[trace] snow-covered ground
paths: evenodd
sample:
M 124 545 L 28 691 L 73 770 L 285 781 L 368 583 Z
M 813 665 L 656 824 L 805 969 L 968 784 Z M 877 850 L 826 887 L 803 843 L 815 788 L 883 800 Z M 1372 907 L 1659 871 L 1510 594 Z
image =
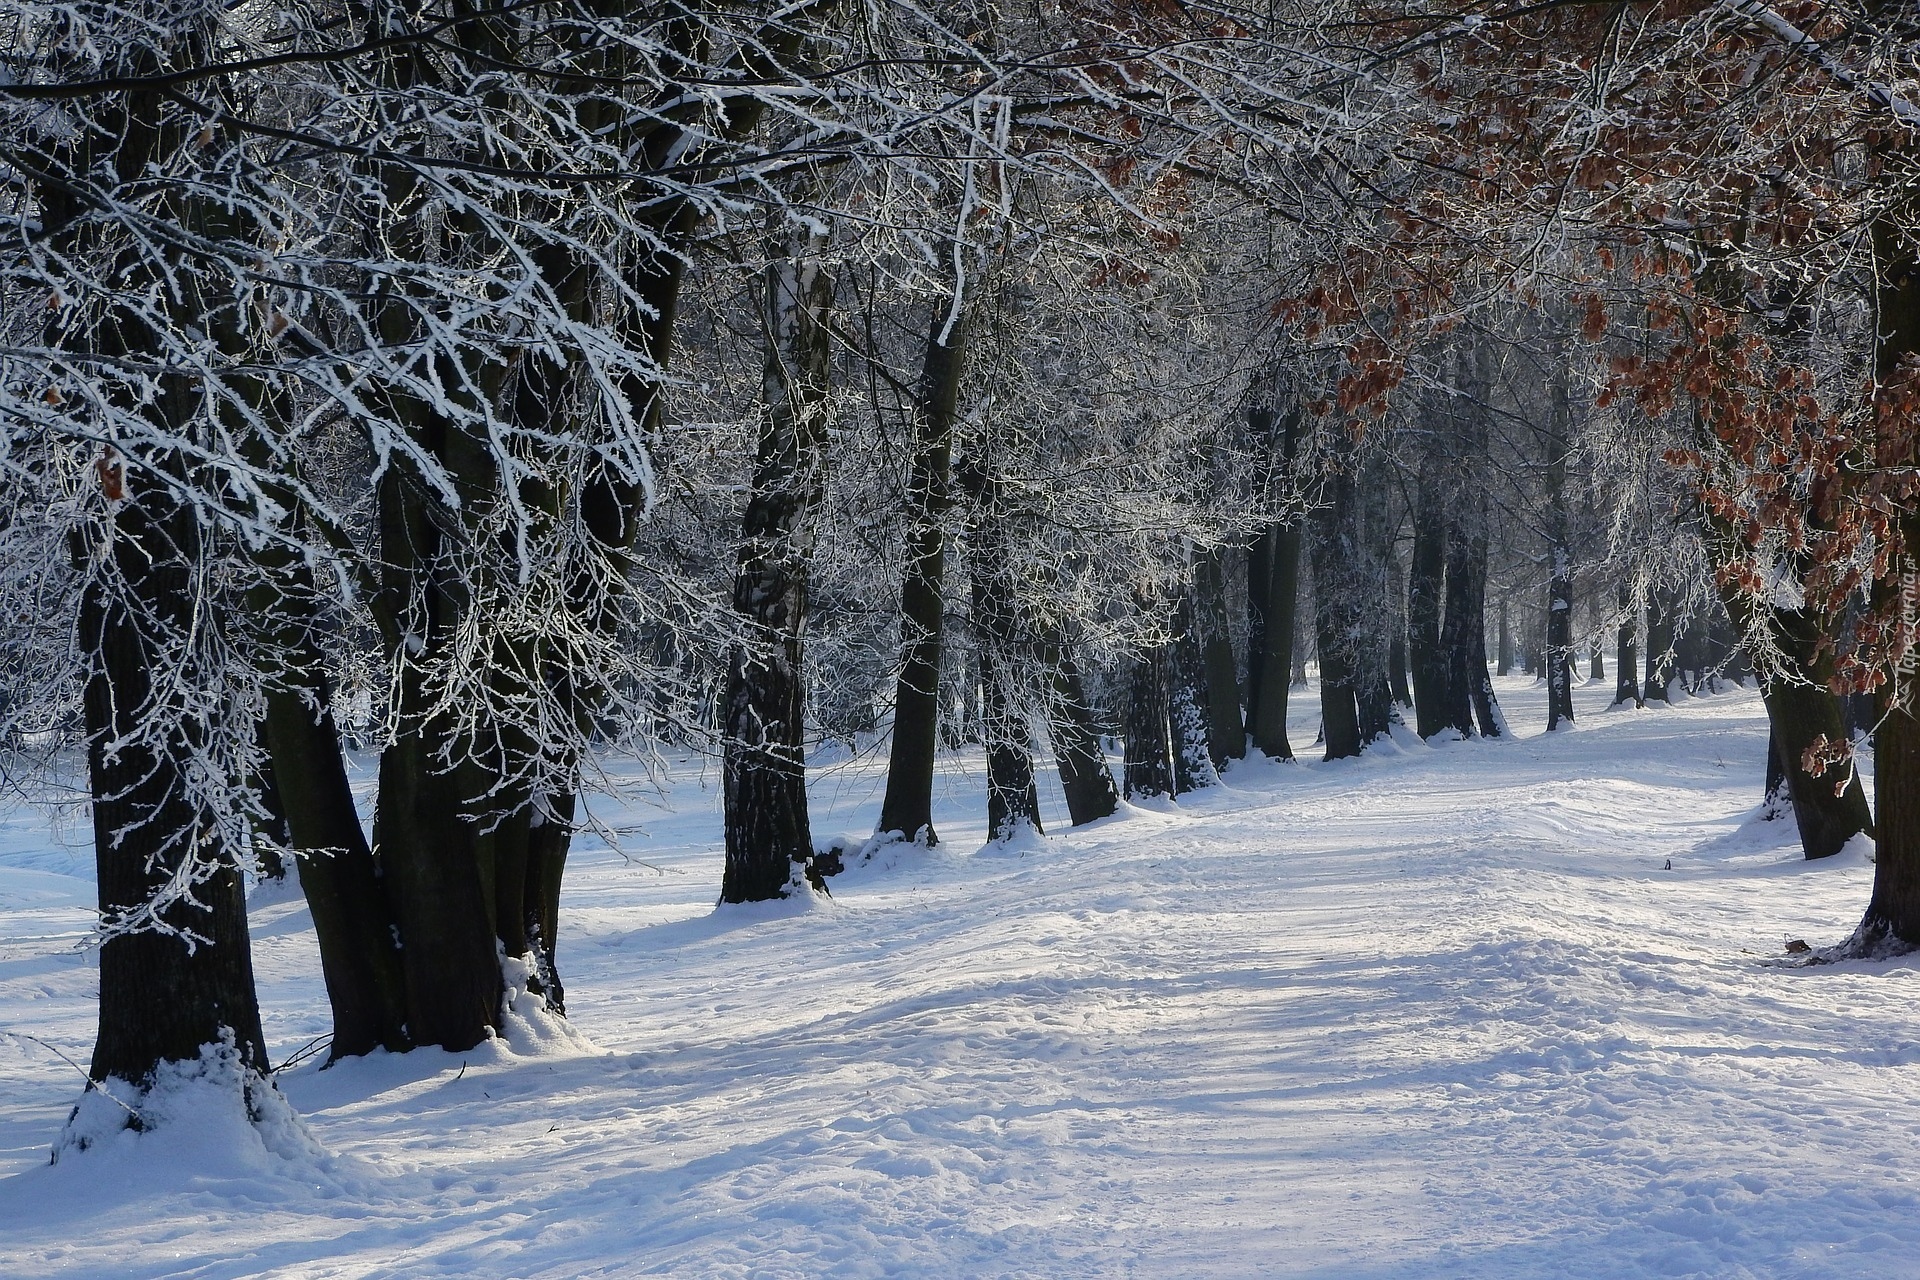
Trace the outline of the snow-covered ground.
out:
M 1324 1276 L 1329 1277 L 1920 1276 L 1920 968 L 1912 961 L 1797 968 L 1777 964 L 1785 940 L 1840 941 L 1865 905 L 1872 869 L 1859 851 L 1813 865 L 1798 860 L 1790 822 L 1753 823 L 1766 736 L 1756 696 L 1745 691 L 1642 713 L 1604 711 L 1608 687 L 1578 689 L 1578 729 L 1541 736 L 1542 693 L 1518 678 L 1499 682 L 1518 740 L 1401 749 L 1352 763 L 1238 766 L 1221 787 L 1017 850 L 983 852 L 978 762 L 944 762 L 940 851 L 849 872 L 817 908 L 713 908 L 721 860 L 715 770 L 684 767 L 668 813 L 630 802 L 628 855 L 582 849 L 569 867 L 561 961 L 578 1036 L 289 1070 L 279 1080 L 318 1148 L 281 1137 L 279 1155 L 222 1127 L 126 1137 L 49 1167 L 47 1154 L 81 1081 L 47 1046 L 84 1061 L 93 1028 L 88 859 L 32 814 L 14 814 L 0 842 L 0 1026 L 46 1042 L 0 1035 L 0 1276 Z M 276 1061 L 328 1029 L 309 921 L 297 901 L 255 909 L 256 966 Z M 876 810 L 884 759 L 872 754 L 818 772 L 815 835 L 866 834 Z M 1311 705 L 1300 700 L 1296 742 L 1312 739 Z

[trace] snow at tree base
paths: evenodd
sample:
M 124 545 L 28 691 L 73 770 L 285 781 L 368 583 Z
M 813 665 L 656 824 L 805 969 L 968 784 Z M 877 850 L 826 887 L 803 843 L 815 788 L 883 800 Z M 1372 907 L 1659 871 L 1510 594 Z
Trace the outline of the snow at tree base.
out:
M 1578 728 L 1545 735 L 1547 684 L 1514 677 L 1495 682 L 1517 737 L 1420 745 L 1409 733 L 1355 761 L 1235 762 L 1220 785 L 1053 836 L 983 847 L 980 756 L 942 755 L 935 851 L 899 847 L 832 880 L 832 900 L 713 906 L 722 858 L 717 768 L 675 759 L 668 807 L 598 802 L 629 852 L 577 848 L 561 904 L 567 1023 L 529 1001 L 502 1038 L 460 1055 L 431 1050 L 288 1068 L 255 1125 L 225 1101 L 232 1065 L 171 1066 L 145 1102 L 168 1122 L 149 1136 L 109 1122 L 87 1150 L 48 1157 L 83 1081 L 54 1051 L 83 1062 L 95 1018 L 91 860 L 75 829 L 14 813 L 0 860 L 0 1267 L 3 1276 L 758 1276 L 1891 1277 L 1920 1275 L 1920 969 L 1912 959 L 1807 965 L 1785 945 L 1840 943 L 1856 926 L 1871 883 L 1870 844 L 1808 862 L 1788 821 L 1757 820 L 1767 720 L 1753 691 L 1677 699 L 1673 708 L 1606 710 L 1613 682 L 1574 683 Z M 250 904 L 267 1044 L 276 1064 L 330 1029 L 311 925 L 296 893 Z M 883 752 L 815 759 L 810 791 L 818 835 L 866 836 L 884 787 Z M 1291 727 L 1297 743 L 1315 731 L 1302 696 Z M 1061 797 L 1041 793 L 1050 831 Z

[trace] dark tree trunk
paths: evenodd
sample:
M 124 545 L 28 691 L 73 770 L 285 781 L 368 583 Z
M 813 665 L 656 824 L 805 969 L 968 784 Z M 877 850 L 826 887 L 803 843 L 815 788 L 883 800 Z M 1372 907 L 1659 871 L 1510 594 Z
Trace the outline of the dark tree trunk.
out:
M 1315 625 L 1321 684 L 1322 730 L 1326 760 L 1360 755 L 1367 739 L 1363 737 L 1359 703 L 1361 674 L 1355 657 L 1356 639 L 1363 629 L 1351 580 L 1357 557 L 1352 535 L 1355 500 L 1355 481 L 1349 470 L 1337 469 L 1326 478 L 1322 504 L 1311 513 L 1311 553 L 1315 592 Z M 1351 457 L 1334 462 L 1336 468 L 1351 467 Z
M 1809 859 L 1835 855 L 1855 834 L 1872 829 L 1872 817 L 1857 770 L 1814 776 L 1805 768 L 1806 754 L 1821 737 L 1833 742 L 1847 741 L 1839 700 L 1827 688 L 1832 673 L 1831 658 L 1821 653 L 1818 621 L 1799 611 L 1771 609 L 1756 619 L 1753 600 L 1735 587 L 1723 588 L 1723 602 L 1742 633 L 1751 633 L 1756 623 L 1765 627 L 1787 668 L 1764 681 L 1761 694 L 1769 716 L 1771 754 L 1784 775 L 1804 852 Z M 1713 542 L 1725 544 L 1729 536 L 1722 530 Z
M 1590 643 L 1590 652 L 1589 681 L 1604 681 L 1606 673 L 1603 655 L 1603 647 L 1599 639 L 1595 638 Z
M 1909 672 L 1895 672 L 1877 700 L 1878 727 L 1874 736 L 1877 811 L 1875 872 L 1871 899 L 1856 936 L 1856 944 L 1868 948 L 1890 937 L 1909 945 L 1920 945 L 1920 721 L 1915 714 L 1915 680 Z M 1875 293 L 1876 381 L 1904 393 L 1911 385 L 1912 358 L 1920 351 L 1920 265 L 1913 246 L 1911 210 L 1882 213 L 1871 226 L 1877 280 Z M 1902 615 L 1899 593 L 1910 588 L 1916 569 L 1916 548 L 1920 548 L 1920 511 L 1910 501 L 1897 511 L 1903 558 L 1876 584 L 1873 603 L 1882 617 Z M 1920 463 L 1904 420 L 1888 424 L 1903 447 L 1898 462 L 1910 467 Z M 1878 414 L 1901 413 L 1898 398 L 1891 404 L 1875 404 Z
M 1293 759 L 1286 721 L 1293 670 L 1300 662 L 1295 643 L 1298 616 L 1301 528 L 1298 523 L 1271 526 L 1264 540 L 1267 553 L 1260 558 L 1268 570 L 1263 600 L 1267 621 L 1265 641 L 1260 654 L 1259 677 L 1250 706 L 1250 731 L 1255 748 L 1272 759 Z M 1249 656 L 1250 684 L 1254 660 Z
M 226 676 L 200 639 L 227 626 L 202 515 L 181 494 L 214 477 L 191 474 L 188 449 L 152 449 L 131 459 L 106 446 L 93 461 L 102 501 L 69 537 L 80 588 L 73 640 L 78 653 L 100 921 L 98 1033 L 88 1073 L 94 1083 L 117 1079 L 144 1091 L 165 1062 L 194 1062 L 206 1048 L 229 1043 L 248 1090 L 261 1086 L 267 1066 L 252 970 L 236 825 L 201 788 L 223 785 L 206 771 L 227 767 L 214 744 L 237 727 L 221 718 L 246 713 L 220 697 Z M 44 336 L 80 362 L 134 360 L 147 368 L 179 367 L 151 326 L 149 307 L 171 313 L 163 323 L 208 335 L 224 356 L 248 355 L 231 340 L 252 300 L 223 279 L 209 282 L 197 250 L 168 248 L 145 236 L 135 248 L 118 247 L 125 219 L 98 219 L 93 201 L 100 190 L 164 184 L 174 157 L 196 147 L 191 125 L 154 89 L 107 94 L 88 111 L 85 127 L 51 131 L 36 142 L 21 208 L 34 208 L 36 254 L 56 272 L 85 261 L 111 273 L 100 314 L 87 305 L 43 307 Z M 117 407 L 146 417 L 155 434 L 218 450 L 206 405 L 219 398 L 183 371 L 155 374 L 138 401 Z M 204 63 L 216 18 L 180 10 L 104 72 L 145 76 L 170 57 Z M 236 243 L 247 231 L 232 225 L 230 211 L 175 187 L 151 225 L 176 217 L 190 235 L 159 237 L 177 246 L 199 236 Z
M 395 732 L 380 758 L 373 845 L 401 941 L 401 961 L 411 1041 L 459 1052 L 482 1041 L 494 1028 L 504 990 L 491 905 L 491 867 L 481 868 L 476 844 L 477 824 L 460 776 L 475 763 L 463 753 L 447 763 L 442 749 L 459 750 L 458 737 L 444 710 L 437 709 L 427 673 L 414 651 L 389 653 L 397 690 Z M 383 573 L 392 597 L 409 602 L 405 632 L 424 653 L 441 653 L 467 601 L 443 557 L 439 525 L 427 509 L 426 487 L 395 465 L 382 477 L 378 492 Z
M 803 653 L 811 546 L 810 523 L 821 494 L 831 350 L 827 323 L 834 285 L 819 259 L 825 240 L 818 233 L 767 268 L 762 317 L 766 355 L 763 373 L 763 418 L 752 490 L 746 510 L 732 603 L 743 632 L 732 648 L 725 706 L 723 781 L 726 864 L 721 893 L 723 902 L 761 901 L 785 895 L 801 885 L 814 853 L 805 783 L 805 696 Z
M 494 1029 L 504 988 L 495 948 L 495 930 L 475 843 L 475 833 L 454 778 L 431 757 L 431 742 L 445 742 L 451 735 L 444 723 L 417 721 L 381 753 L 374 841 L 402 943 L 401 960 L 409 1013 L 408 1028 L 413 1043 L 460 1051 L 479 1043 Z M 415 687 L 402 695 L 418 717 L 422 691 Z
M 1545 658 L 1548 684 L 1548 731 L 1574 721 L 1572 694 L 1574 576 L 1565 489 L 1571 415 L 1570 400 L 1564 370 L 1558 370 L 1551 386 L 1545 473 L 1548 573 Z
M 284 851 L 291 850 L 293 843 L 285 806 L 271 762 L 271 752 L 264 721 L 257 727 L 256 738 L 262 762 L 252 781 L 265 816 L 256 819 L 253 846 L 257 873 L 261 880 L 284 883 L 290 865 Z M 4 694 L 0 694 L 0 709 L 4 709 Z
M 123 480 L 128 494 L 109 518 L 81 600 L 78 639 L 86 670 L 83 698 L 100 916 L 110 931 L 100 950 L 99 1028 L 89 1073 L 95 1082 L 114 1078 L 144 1088 L 162 1063 L 196 1060 L 204 1047 L 230 1039 L 242 1067 L 263 1076 L 268 1067 L 253 979 L 243 889 L 234 850 L 224 844 L 220 824 L 194 800 L 190 780 L 199 732 L 184 709 L 167 705 L 152 675 L 166 671 L 171 682 L 195 679 L 196 658 L 183 650 L 197 621 L 193 561 L 200 555 L 198 521 L 163 480 L 134 470 Z M 198 884 L 142 920 L 177 875 Z
M 1194 567 L 1193 604 L 1205 688 L 1209 757 L 1215 769 L 1223 768 L 1229 760 L 1245 757 L 1247 732 L 1242 713 L 1236 665 L 1229 629 L 1222 547 L 1197 552 Z
M 1499 602 L 1498 619 L 1498 644 L 1496 674 L 1502 676 L 1509 675 L 1514 663 L 1513 641 L 1510 624 L 1508 600 L 1503 595 Z
M 1655 589 L 1649 593 L 1647 609 L 1647 645 L 1643 702 L 1670 702 L 1670 691 L 1675 661 L 1673 620 L 1662 591 Z
M 1909 946 L 1920 946 L 1920 789 L 1913 784 L 1920 775 L 1920 720 L 1905 708 L 1889 701 L 1883 707 L 1875 754 L 1877 820 L 1875 824 L 1876 854 L 1871 898 L 1856 937 L 1858 944 L 1869 948 L 1891 938 Z
M 1440 629 L 1448 548 L 1448 524 L 1440 493 L 1440 461 L 1436 447 L 1428 447 L 1413 505 L 1413 554 L 1407 568 L 1407 652 L 1413 666 L 1413 728 L 1425 739 L 1448 730 L 1448 669 Z
M 1485 587 L 1488 559 L 1485 500 L 1483 496 L 1474 529 L 1468 536 L 1462 570 L 1464 581 L 1461 596 L 1465 609 L 1461 680 L 1466 684 L 1469 702 L 1481 736 L 1492 739 L 1505 736 L 1505 725 L 1492 684 L 1485 638 Z
M 1642 705 L 1638 674 L 1637 631 L 1638 611 L 1631 608 L 1633 601 L 1628 588 L 1624 585 L 1619 588 L 1618 601 L 1622 616 L 1616 634 L 1616 692 L 1613 705 L 1617 706 L 1629 702 L 1637 706 Z
M 565 1015 L 564 989 L 557 964 L 558 914 L 559 900 L 576 810 L 576 795 L 571 791 L 547 796 L 545 806 L 532 814 L 528 835 L 525 894 L 526 928 L 538 989 L 551 1012 Z
M 1065 645 L 1054 641 L 1052 696 L 1049 700 L 1049 731 L 1071 823 L 1076 826 L 1112 815 L 1117 810 L 1118 797 L 1077 668 Z
M 1158 642 L 1134 660 L 1130 674 L 1126 713 L 1126 733 L 1123 771 L 1126 797 L 1158 795 L 1171 797 L 1177 794 L 1171 737 L 1169 694 L 1170 645 Z
M 1442 623 L 1448 527 L 1440 494 L 1437 451 L 1432 449 L 1419 481 L 1413 513 L 1413 537 L 1407 595 L 1409 651 L 1412 668 L 1412 689 L 1418 734 L 1425 740 L 1456 726 L 1449 716 L 1447 660 L 1442 640 Z
M 1196 632 L 1191 592 L 1183 591 L 1178 599 L 1173 619 L 1169 697 L 1170 730 L 1177 793 L 1183 794 L 1217 782 L 1210 754 L 1211 730 L 1206 713 L 1208 693 L 1202 650 Z
M 1013 683 L 1013 669 L 995 652 L 991 638 L 981 653 L 983 727 L 987 750 L 988 840 L 1003 840 L 1016 836 L 1023 827 L 1042 832 L 1031 744 L 1031 726 Z M 978 570 L 973 576 L 975 607 L 979 609 L 983 576 Z
M 1249 546 L 1247 554 L 1247 637 L 1245 695 L 1245 730 L 1250 735 L 1256 735 L 1266 672 L 1269 666 L 1268 653 L 1270 638 L 1278 634 L 1270 629 L 1268 615 L 1272 607 L 1270 601 L 1273 576 L 1273 558 L 1278 528 L 1270 525 L 1262 529 Z
M 339 737 L 329 705 L 329 690 L 316 686 L 313 709 L 293 690 L 276 690 L 268 696 L 267 730 L 300 869 L 301 884 L 314 922 L 333 1018 L 332 1059 L 361 1055 L 380 1047 L 397 1052 L 410 1047 L 400 953 L 386 891 L 358 815 L 342 759 Z M 316 678 L 320 670 L 316 654 L 310 674 Z M 304 646 L 282 651 L 299 654 Z
M 1466 739 L 1474 736 L 1474 638 L 1483 632 L 1483 624 L 1476 613 L 1473 587 L 1476 580 L 1473 551 L 1474 542 L 1456 523 L 1447 542 L 1444 615 L 1440 634 L 1441 680 L 1436 733 L 1451 731 Z
M 1032 725 L 1023 691 L 1032 666 L 1030 646 L 1024 642 L 1012 590 L 1012 574 L 1006 550 L 1001 491 L 997 480 L 974 458 L 956 468 L 957 479 L 973 505 L 966 539 L 975 655 L 979 678 L 982 735 L 987 753 L 987 821 L 989 842 L 1014 838 L 1023 828 L 1042 832 L 1032 752 Z
M 949 324 L 949 308 L 937 308 L 927 342 L 916 416 L 916 443 L 908 496 L 910 510 L 906 569 L 902 587 L 902 652 L 887 781 L 878 830 L 932 846 L 938 842 L 931 818 L 933 776 L 939 718 L 939 679 L 941 669 L 945 554 L 943 520 L 950 503 L 951 452 L 965 352 L 967 317 L 963 309 Z
M 1365 463 L 1355 487 L 1350 544 L 1357 553 L 1353 566 L 1356 580 L 1352 611 L 1354 620 L 1357 712 L 1363 747 L 1389 736 L 1394 705 L 1391 681 L 1391 636 L 1401 622 L 1390 598 L 1397 588 L 1389 557 L 1392 535 L 1384 464 L 1377 459 Z
M 1248 561 L 1249 634 L 1246 727 L 1255 748 L 1274 760 L 1293 758 L 1286 723 L 1289 690 L 1297 671 L 1304 684 L 1304 665 L 1297 642 L 1301 527 L 1298 521 L 1268 525 L 1250 551 Z M 1300 409 L 1289 409 L 1280 424 L 1275 452 L 1278 469 L 1292 476 L 1303 425 Z M 1271 437 L 1274 422 L 1269 413 L 1265 428 Z

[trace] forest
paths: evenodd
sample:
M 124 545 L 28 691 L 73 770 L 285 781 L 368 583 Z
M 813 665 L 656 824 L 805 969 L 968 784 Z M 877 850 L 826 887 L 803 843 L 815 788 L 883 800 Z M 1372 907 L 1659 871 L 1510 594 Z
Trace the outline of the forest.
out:
M 1786 946 L 1794 975 L 1904 973 L 1920 927 L 1920 16 L 1877 3 L 1650 0 L 1546 3 L 700 0 L 0 0 L 0 697 L 0 765 L 20 849 L 70 840 L 86 859 L 89 1047 L 53 1044 L 27 1005 L 0 998 L 19 1051 L 67 1072 L 32 1136 L 58 1169 L 134 1141 L 190 1151 L 215 1112 L 279 1152 L 319 1150 L 277 1084 L 454 1066 L 499 1045 L 589 1046 L 607 983 L 594 922 L 624 892 L 606 864 L 695 878 L 715 929 L 802 922 L 820 955 L 872 894 L 931 875 L 956 919 L 1012 866 L 1135 838 L 1179 859 L 1185 831 L 1254 787 L 1289 814 L 1284 837 L 1231 828 L 1271 877 L 1342 840 L 1339 814 L 1482 786 L 1561 757 L 1602 780 L 1650 759 L 1752 773 L 1753 786 L 1623 799 L 1622 821 L 1726 802 L 1795 859 L 1851 870 L 1837 921 Z M 293 1046 L 261 993 L 281 913 L 310 931 L 317 1001 Z M 822 1273 L 751 1254 L 682 1259 L 682 1274 Z M 978 1273 L 1103 1274 L 1126 1269 L 1090 1250 Z M 717 821 L 666 840 L 675 811 L 712 776 Z M 861 989 L 794 952 L 785 984 Z M 854 831 L 821 788 L 871 786 Z M 171 1107 L 187 1080 L 218 1084 L 205 1114 Z M 900 1254 L 874 1273 L 967 1267 Z M 1645 736 L 1684 722 L 1719 747 Z

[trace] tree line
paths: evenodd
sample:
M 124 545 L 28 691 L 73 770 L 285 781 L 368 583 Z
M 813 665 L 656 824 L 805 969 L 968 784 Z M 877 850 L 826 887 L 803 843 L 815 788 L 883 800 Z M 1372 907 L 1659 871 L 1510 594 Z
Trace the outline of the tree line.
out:
M 984 749 L 991 838 L 1041 828 L 1035 761 L 1051 755 L 1073 824 L 1113 814 L 1122 795 L 1181 795 L 1250 752 L 1291 759 L 1287 709 L 1312 656 L 1323 754 L 1357 756 L 1401 727 L 1426 739 L 1506 733 L 1490 673 L 1521 664 L 1548 682 L 1550 728 L 1572 719 L 1576 653 L 1635 705 L 1754 672 L 1773 728 L 1768 785 L 1815 857 L 1873 830 L 1881 851 L 1859 949 L 1920 940 L 1910 795 L 1913 488 L 1910 158 L 1901 15 L 1740 5 L 1347 7 L 1102 4 L 1032 6 L 520 0 L 492 7 L 148 0 L 138 5 L 16 3 L 0 86 L 0 447 L 0 707 L 11 770 L 55 772 L 84 757 L 100 892 L 101 1020 L 89 1075 L 132 1103 L 161 1066 L 226 1043 L 250 1084 L 270 1088 L 246 941 L 245 883 L 294 863 L 319 939 L 337 1057 L 483 1041 L 521 997 L 565 1013 L 558 902 L 571 840 L 594 829 L 602 759 L 698 748 L 723 759 L 726 903 L 822 891 L 836 865 L 888 841 L 931 846 L 935 754 L 961 740 Z M 866 849 L 817 850 L 804 791 L 809 745 L 882 736 L 889 757 L 878 832 Z M 363 828 L 344 759 L 350 748 L 378 754 L 371 829 Z M 1870 813 L 1852 757 L 1857 734 L 1875 737 L 1878 813 Z

